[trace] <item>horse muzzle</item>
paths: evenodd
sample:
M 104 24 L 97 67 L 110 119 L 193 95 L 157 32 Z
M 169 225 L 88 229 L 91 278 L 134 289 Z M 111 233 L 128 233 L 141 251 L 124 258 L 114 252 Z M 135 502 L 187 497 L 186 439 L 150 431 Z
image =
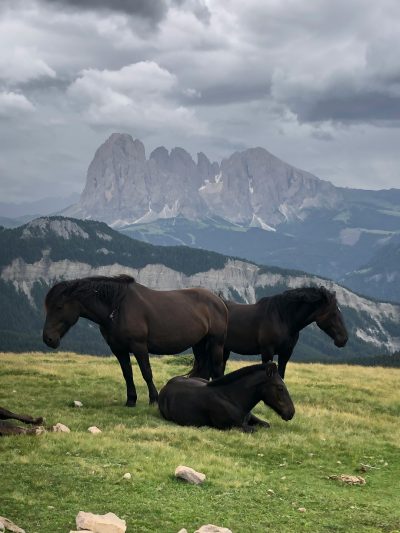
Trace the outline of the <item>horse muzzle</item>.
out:
M 343 337 L 335 339 L 334 342 L 335 346 L 339 347 L 340 348 L 344 347 L 347 343 L 348 339 L 347 335 L 346 337 Z
M 283 420 L 287 421 L 291 420 L 294 416 L 295 412 L 295 408 L 293 406 L 293 408 L 282 414 L 281 417 Z
M 48 346 L 51 348 L 56 349 L 60 344 L 60 337 L 56 337 L 50 336 L 44 333 L 43 334 L 43 342 Z

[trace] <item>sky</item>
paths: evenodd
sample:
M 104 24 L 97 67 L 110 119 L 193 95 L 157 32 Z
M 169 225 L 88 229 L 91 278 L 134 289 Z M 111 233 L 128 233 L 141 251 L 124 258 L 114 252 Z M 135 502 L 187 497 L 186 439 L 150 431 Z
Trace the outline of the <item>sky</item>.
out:
M 340 186 L 374 189 L 400 187 L 400 60 L 400 1 L 389 0 L 221 0 L 0 0 L 0 201 L 21 202 L 52 196 L 64 196 L 83 190 L 87 168 L 97 148 L 112 132 L 127 132 L 145 143 L 147 156 L 156 146 L 183 147 L 195 157 L 200 150 L 217 162 L 235 151 L 260 145 L 287 162 Z

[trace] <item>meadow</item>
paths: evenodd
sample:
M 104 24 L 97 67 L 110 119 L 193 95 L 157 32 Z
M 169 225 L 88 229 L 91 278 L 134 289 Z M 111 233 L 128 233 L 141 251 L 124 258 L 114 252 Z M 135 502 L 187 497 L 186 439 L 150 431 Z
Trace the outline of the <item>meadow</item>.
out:
M 400 532 L 400 425 L 400 369 L 289 363 L 285 380 L 297 408 L 293 421 L 285 422 L 261 403 L 254 411 L 257 415 L 270 421 L 271 427 L 249 435 L 236 430 L 224 432 L 212 429 L 181 428 L 163 420 L 156 406 L 148 406 L 147 389 L 134 363 L 134 373 L 139 395 L 137 408 L 125 408 L 125 387 L 117 359 L 59 353 L 55 354 L 31 353 L 20 354 L 4 353 L 0 355 L 0 405 L 17 412 L 46 417 L 47 427 L 61 421 L 72 429 L 70 434 L 48 432 L 38 436 L 5 437 L 0 439 L 0 515 L 8 517 L 29 533 L 66 532 L 75 528 L 75 517 L 80 510 L 102 514 L 111 511 L 127 521 L 127 532 L 176 533 L 184 527 L 191 533 L 203 524 L 211 523 L 230 528 L 234 533 L 293 532 Z M 188 356 L 152 358 L 155 383 L 159 389 L 172 376 L 188 372 Z M 207 474 L 206 482 L 200 486 L 188 485 L 174 479 L 174 470 L 181 463 Z M 350 486 L 328 478 L 336 474 L 362 475 L 367 481 L 363 486 Z M 88 434 L 87 427 L 97 425 L 103 432 L 97 435 Z M 229 362 L 229 371 L 249 363 Z M 74 399 L 83 402 L 83 408 L 72 407 Z M 129 481 L 122 478 L 126 472 L 133 474 Z M 364 473 L 361 465 L 368 465 Z

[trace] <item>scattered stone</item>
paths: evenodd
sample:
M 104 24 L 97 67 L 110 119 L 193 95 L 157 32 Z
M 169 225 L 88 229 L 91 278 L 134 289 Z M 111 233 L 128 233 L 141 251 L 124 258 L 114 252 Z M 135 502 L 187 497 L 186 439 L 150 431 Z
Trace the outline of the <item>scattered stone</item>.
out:
M 65 425 L 61 423 L 57 423 L 57 424 L 53 426 L 52 430 L 54 431 L 52 432 L 61 432 L 68 433 L 71 431 L 70 428 Z
M 351 475 L 342 474 L 340 475 L 333 475 L 329 476 L 329 479 L 336 480 L 352 485 L 362 485 L 366 484 L 366 480 L 363 478 L 364 477 Z
M 104 515 L 98 515 L 91 513 L 80 511 L 76 518 L 76 523 L 78 530 L 86 530 L 91 531 L 94 533 L 125 533 L 127 527 L 125 520 L 122 520 L 113 513 L 108 513 Z
M 212 524 L 207 524 L 209 525 L 204 525 L 199 528 L 199 529 L 194 532 L 196 533 L 231 533 L 233 532 L 229 529 L 224 527 L 220 527 Z
M 298 510 L 299 512 L 304 513 L 306 512 L 306 508 L 302 507 L 299 507 Z
M 80 401 L 76 400 L 73 402 L 74 406 L 75 407 L 79 408 L 83 407 L 83 403 Z
M 191 468 L 183 465 L 179 465 L 175 471 L 175 476 L 188 482 L 192 484 L 199 484 L 203 483 L 206 478 L 205 474 L 198 472 Z
M 183 528 L 177 533 L 188 533 L 186 529 L 184 528 Z
M 274 495 L 275 493 L 273 489 L 268 489 L 267 492 L 269 495 Z
M 34 428 L 34 430 L 36 435 L 40 435 L 46 432 L 45 428 L 42 426 L 38 426 Z
M 130 480 L 131 480 L 132 476 L 131 473 L 128 472 L 123 475 L 123 479 Z
M 341 464 L 343 463 L 339 460 L 338 459 L 337 464 Z
M 14 533 L 25 533 L 25 530 L 24 530 L 5 517 L 0 516 L 0 531 L 8 530 Z
M 89 432 L 93 434 L 97 434 L 102 432 L 99 428 L 95 426 L 92 426 L 88 428 L 88 432 Z

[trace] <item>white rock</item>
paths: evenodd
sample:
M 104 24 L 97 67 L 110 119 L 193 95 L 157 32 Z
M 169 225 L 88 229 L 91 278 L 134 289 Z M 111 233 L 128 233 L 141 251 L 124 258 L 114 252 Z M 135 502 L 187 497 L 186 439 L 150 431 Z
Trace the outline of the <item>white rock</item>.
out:
M 183 528 L 177 533 L 188 533 L 186 529 L 184 528 Z
M 83 403 L 80 401 L 76 400 L 72 403 L 74 403 L 74 407 L 78 407 L 79 408 L 83 407 Z
M 188 482 L 194 484 L 199 484 L 203 483 L 206 478 L 205 474 L 198 472 L 191 468 L 183 465 L 179 465 L 175 471 L 175 476 Z
M 104 515 L 98 515 L 91 513 L 80 511 L 76 518 L 76 523 L 78 530 L 88 530 L 94 533 L 125 533 L 126 529 L 126 524 L 125 520 L 122 520 L 113 513 L 108 513 Z
M 95 426 L 92 426 L 88 428 L 88 432 L 89 432 L 93 434 L 97 434 L 102 432 L 99 428 Z
M 57 423 L 57 424 L 53 426 L 53 432 L 63 432 L 68 433 L 71 431 L 70 428 L 65 425 L 61 423 Z
M 130 480 L 131 480 L 132 476 L 131 473 L 128 472 L 123 475 L 123 479 Z
M 8 530 L 14 533 L 25 533 L 25 530 L 24 530 L 5 517 L 0 516 L 0 531 Z
M 196 533 L 231 533 L 233 532 L 229 529 L 224 527 L 220 527 L 212 524 L 207 524 L 209 525 L 204 525 L 199 528 L 199 529 L 194 532 Z

